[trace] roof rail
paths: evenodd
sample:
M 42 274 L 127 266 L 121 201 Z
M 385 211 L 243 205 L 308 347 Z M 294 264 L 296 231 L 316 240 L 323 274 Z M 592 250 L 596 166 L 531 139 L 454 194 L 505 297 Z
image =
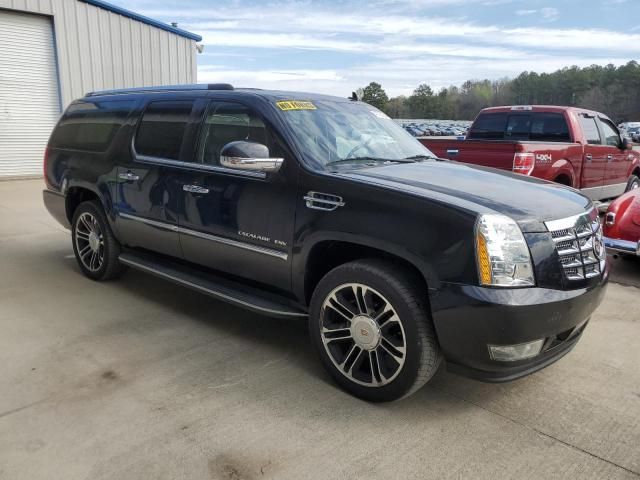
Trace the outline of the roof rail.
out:
M 195 84 L 173 85 L 142 87 L 123 89 L 117 89 L 98 91 L 89 92 L 84 96 L 89 97 L 132 93 L 149 93 L 156 92 L 179 91 L 208 90 L 234 90 L 234 88 L 231 84 L 223 83 L 218 83 L 214 84 Z

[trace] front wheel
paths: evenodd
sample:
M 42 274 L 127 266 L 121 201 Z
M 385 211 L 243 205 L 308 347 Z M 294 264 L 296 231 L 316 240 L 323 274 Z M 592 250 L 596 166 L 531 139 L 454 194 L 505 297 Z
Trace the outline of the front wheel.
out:
M 312 297 L 309 321 L 310 335 L 324 366 L 339 385 L 348 392 L 364 400 L 380 402 L 396 400 L 415 392 L 435 374 L 441 361 L 441 354 L 426 304 L 426 292 L 413 286 L 419 284 L 409 272 L 389 262 L 372 259 L 352 262 L 335 268 L 320 281 Z
M 640 179 L 637 175 L 632 175 L 629 180 L 625 191 L 626 192 L 640 188 Z

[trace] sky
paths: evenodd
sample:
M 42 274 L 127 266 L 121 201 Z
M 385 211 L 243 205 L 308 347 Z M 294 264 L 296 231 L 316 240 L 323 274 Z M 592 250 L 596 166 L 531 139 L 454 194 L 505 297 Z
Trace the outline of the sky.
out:
M 420 83 L 426 83 L 436 90 L 472 79 L 514 77 L 523 71 L 551 72 L 568 65 L 623 64 L 634 59 L 640 61 L 640 0 L 412 0 L 338 0 L 332 1 L 260 0 L 183 0 L 179 3 L 166 0 L 110 0 L 114 4 L 168 23 L 178 21 L 179 27 L 203 36 L 204 52 L 198 55 L 198 83 L 227 82 L 235 86 L 325 93 L 344 96 L 372 81 L 379 82 L 390 96 L 409 95 Z

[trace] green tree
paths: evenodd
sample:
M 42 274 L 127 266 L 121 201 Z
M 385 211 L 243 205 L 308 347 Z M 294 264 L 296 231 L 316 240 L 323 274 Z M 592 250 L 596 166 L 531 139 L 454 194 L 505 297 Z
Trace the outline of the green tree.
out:
M 362 101 L 363 101 L 379 109 L 384 110 L 389 99 L 386 93 L 380 84 L 375 82 L 372 82 L 363 89 Z

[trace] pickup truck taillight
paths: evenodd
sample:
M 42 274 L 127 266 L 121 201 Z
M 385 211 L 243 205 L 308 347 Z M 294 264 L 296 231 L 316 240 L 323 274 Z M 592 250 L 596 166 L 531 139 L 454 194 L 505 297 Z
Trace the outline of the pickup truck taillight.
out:
M 519 152 L 514 155 L 513 167 L 513 171 L 520 174 L 529 175 L 533 172 L 535 165 L 535 155 L 532 153 L 519 153 Z

